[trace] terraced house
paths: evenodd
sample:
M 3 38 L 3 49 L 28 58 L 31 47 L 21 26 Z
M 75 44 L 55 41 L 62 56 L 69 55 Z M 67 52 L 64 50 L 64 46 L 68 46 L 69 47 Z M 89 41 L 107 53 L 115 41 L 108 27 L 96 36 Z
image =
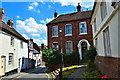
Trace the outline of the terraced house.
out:
M 93 40 L 95 45 L 97 49 L 97 53 L 98 53 L 96 57 L 96 64 L 98 68 L 102 73 L 107 75 L 109 77 L 113 78 L 117 78 L 119 77 L 120 79 L 120 59 L 119 46 L 120 42 L 117 40 L 119 40 L 120 20 L 120 1 L 118 0 L 111 0 L 108 2 L 95 2 L 93 10 L 91 19 L 90 24 L 92 25 L 93 31 Z
M 48 37 L 48 48 L 56 48 L 62 53 L 70 54 L 71 53 L 74 51 L 79 53 L 81 61 L 83 58 L 83 54 L 85 51 L 87 49 L 92 46 L 93 46 L 92 35 L 92 27 L 89 23 L 91 15 L 91 12 L 93 11 L 89 10 L 85 11 L 81 11 L 81 7 L 79 3 L 78 2 L 77 11 L 77 12 L 72 13 L 64 14 L 57 16 L 57 12 L 55 10 L 54 17 L 56 18 L 47 24 L 45 25 L 47 25 Z
M 4 21 L 4 9 L 2 8 L 0 8 L 0 76 L 14 72 L 20 72 L 22 68 L 23 69 L 26 68 L 27 64 L 27 60 L 24 60 L 25 58 L 27 59 L 28 57 L 28 49 L 27 40 L 21 35 L 13 28 L 13 20 L 9 19 L 11 20 L 8 20 L 7 25 Z M 24 61 L 24 63 L 22 62 Z

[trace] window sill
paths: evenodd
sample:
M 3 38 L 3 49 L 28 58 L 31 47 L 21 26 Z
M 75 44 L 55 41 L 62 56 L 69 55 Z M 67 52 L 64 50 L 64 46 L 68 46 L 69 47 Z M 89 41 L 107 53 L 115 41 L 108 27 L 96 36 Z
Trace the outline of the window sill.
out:
M 81 33 L 78 35 L 84 35 L 88 33 L 86 33 Z
M 72 34 L 67 34 L 64 36 L 72 36 Z
M 54 37 L 59 37 L 57 36 L 51 36 Z
M 10 66 L 14 66 L 12 63 L 11 65 L 7 65 Z

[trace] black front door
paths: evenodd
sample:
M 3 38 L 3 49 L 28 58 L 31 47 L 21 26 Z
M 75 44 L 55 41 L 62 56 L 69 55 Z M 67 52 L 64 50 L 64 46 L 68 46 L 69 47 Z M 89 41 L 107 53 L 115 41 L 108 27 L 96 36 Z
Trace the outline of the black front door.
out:
M 87 43 L 86 42 L 82 42 L 81 44 L 82 56 L 82 60 L 85 61 L 84 55 L 86 50 L 87 50 Z

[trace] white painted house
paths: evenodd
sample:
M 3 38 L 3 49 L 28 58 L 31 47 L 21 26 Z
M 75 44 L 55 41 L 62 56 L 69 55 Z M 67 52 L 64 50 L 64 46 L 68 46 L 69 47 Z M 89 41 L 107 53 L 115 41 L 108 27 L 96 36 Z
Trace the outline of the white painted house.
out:
M 23 62 L 22 58 L 28 58 L 28 49 L 27 40 L 21 35 L 13 28 L 13 20 L 9 19 L 11 20 L 8 20 L 7 25 L 4 21 L 4 9 L 2 8 L 0 8 L 0 14 L 3 14 L 0 17 L 0 76 L 2 76 L 6 74 L 12 73 L 13 71 L 20 72 L 21 68 L 25 68 L 26 63 L 24 62 L 23 64 L 22 60 Z
M 92 26 L 93 31 L 93 35 L 94 47 L 95 45 L 97 49 L 97 53 L 98 53 L 96 57 L 96 64 L 98 68 L 102 73 L 107 75 L 109 77 L 116 78 L 120 77 L 120 56 L 118 44 L 120 44 L 120 41 L 117 40 L 120 39 L 118 36 L 120 28 L 120 1 L 118 0 L 110 0 L 106 2 L 106 0 L 104 0 L 104 2 L 101 1 L 103 0 L 98 0 L 101 2 L 95 2 L 92 14 L 90 23 Z

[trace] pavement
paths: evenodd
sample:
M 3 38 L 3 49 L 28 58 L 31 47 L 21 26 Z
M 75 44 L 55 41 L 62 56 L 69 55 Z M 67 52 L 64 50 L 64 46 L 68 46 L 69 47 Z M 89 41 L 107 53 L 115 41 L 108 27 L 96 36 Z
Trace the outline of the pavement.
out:
M 76 79 L 81 80 L 85 80 L 83 78 L 83 74 L 87 73 L 85 72 L 86 66 L 87 65 L 78 65 L 80 66 L 76 69 L 75 70 L 68 78 L 67 80 L 78 80 Z
M 9 76 L 2 77 L 2 80 L 38 80 L 36 79 L 41 80 L 52 80 L 53 77 L 48 73 L 46 73 L 44 72 L 48 69 L 44 66 L 39 66 L 41 67 L 35 67 L 37 68 L 30 69 L 24 72 L 17 73 Z
M 76 65 L 62 68 L 62 71 L 64 71 L 72 69 L 77 69 L 69 76 L 69 80 L 74 79 L 80 78 L 78 79 L 82 78 L 82 74 L 83 75 L 85 71 L 83 70 L 85 69 L 87 65 L 85 64 L 81 64 L 83 65 Z M 54 80 L 57 78 L 58 78 L 59 73 L 60 69 L 58 69 L 50 73 L 50 76 L 51 74 Z

